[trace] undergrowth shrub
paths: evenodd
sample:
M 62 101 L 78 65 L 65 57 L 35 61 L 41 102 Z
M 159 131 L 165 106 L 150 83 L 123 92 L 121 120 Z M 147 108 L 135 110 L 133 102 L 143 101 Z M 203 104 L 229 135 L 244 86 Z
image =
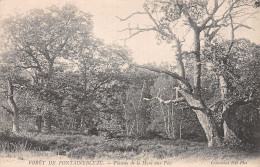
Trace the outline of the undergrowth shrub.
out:
M 80 135 L 75 135 L 71 136 L 66 136 L 63 138 L 69 142 L 82 142 L 84 140 L 84 136 Z
M 72 150 L 68 153 L 68 157 L 73 158 L 88 158 L 92 159 L 95 158 L 96 154 L 96 149 L 93 147 L 85 146 L 87 147 L 80 148 L 76 148 Z
M 40 142 L 24 136 L 19 136 L 9 133 L 0 133 L 0 151 L 3 152 L 19 152 L 29 150 L 39 150 L 44 151 L 49 150 L 49 146 Z
M 174 157 L 182 158 L 183 159 L 191 157 L 198 157 L 207 159 L 214 158 L 231 157 L 237 155 L 239 151 L 243 156 L 243 150 L 236 148 L 225 147 L 217 148 L 208 148 L 206 142 L 200 142 L 185 140 L 155 139 L 146 140 L 146 139 L 139 140 L 130 138 L 110 139 L 103 136 L 94 136 L 74 135 L 70 136 L 66 135 L 49 134 L 49 135 L 42 134 L 32 137 L 17 136 L 10 133 L 0 133 L 0 151 L 5 152 L 9 152 L 33 150 L 40 151 L 51 150 L 52 155 L 65 155 L 71 158 L 85 158 L 89 159 L 98 158 L 121 159 L 142 158 L 146 157 L 160 159 Z

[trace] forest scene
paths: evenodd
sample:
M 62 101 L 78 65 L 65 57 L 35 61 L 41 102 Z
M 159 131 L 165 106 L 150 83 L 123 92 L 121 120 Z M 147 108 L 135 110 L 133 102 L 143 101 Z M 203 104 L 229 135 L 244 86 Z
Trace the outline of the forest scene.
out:
M 8 165 L 9 161 L 23 162 L 27 165 L 43 165 L 29 160 L 39 158 L 43 159 L 104 160 L 117 160 L 111 163 L 118 167 L 120 160 L 147 160 L 151 159 L 166 160 L 172 165 L 177 162 L 192 162 L 209 161 L 208 165 L 217 164 L 226 165 L 233 160 L 256 165 L 260 157 L 260 41 L 252 41 L 242 30 L 252 31 L 259 40 L 259 29 L 254 29 L 249 22 L 259 17 L 259 1 L 251 0 L 144 0 L 138 9 L 124 15 L 112 16 L 124 27 L 115 31 L 124 36 L 113 43 L 108 43 L 95 34 L 95 14 L 81 10 L 80 6 L 72 3 L 59 5 L 53 4 L 40 8 L 35 8 L 1 18 L 0 30 L 0 164 Z M 167 46 L 172 50 L 166 54 L 174 61 L 165 60 L 160 62 L 139 63 L 133 50 L 128 45 L 129 41 L 138 45 L 138 40 L 144 33 L 156 41 L 159 52 L 153 52 L 158 56 L 167 52 L 162 47 Z M 149 43 L 141 42 L 149 48 Z M 105 21 L 101 24 L 113 24 Z

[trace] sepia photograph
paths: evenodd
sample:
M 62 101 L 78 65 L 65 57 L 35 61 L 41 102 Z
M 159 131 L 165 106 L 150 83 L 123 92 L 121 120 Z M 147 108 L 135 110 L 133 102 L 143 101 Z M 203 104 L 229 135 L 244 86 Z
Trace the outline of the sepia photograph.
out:
M 260 0 L 0 0 L 0 167 L 128 167 L 132 166 L 185 167 L 260 167 Z

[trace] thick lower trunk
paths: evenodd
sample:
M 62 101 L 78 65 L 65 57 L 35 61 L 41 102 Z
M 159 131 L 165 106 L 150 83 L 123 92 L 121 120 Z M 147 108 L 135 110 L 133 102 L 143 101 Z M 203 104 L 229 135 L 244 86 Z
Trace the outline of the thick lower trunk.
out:
M 192 106 L 201 108 L 206 110 L 207 111 L 207 109 L 203 103 L 201 96 L 201 75 L 202 71 L 200 49 L 200 30 L 197 29 L 197 26 L 193 26 L 194 32 L 195 38 L 194 36 L 195 41 L 194 43 L 195 53 L 194 51 L 195 56 L 194 75 L 194 92 L 193 99 L 192 97 L 191 99 L 189 94 L 190 101 L 188 101 Z M 197 115 L 199 121 L 206 135 L 208 141 L 208 145 L 209 147 L 214 146 L 220 146 L 221 142 L 220 141 L 220 136 L 219 138 L 217 127 L 214 119 L 210 112 L 202 112 L 201 110 L 194 110 L 194 111 Z M 199 100 L 196 99 L 201 99 Z
M 233 111 L 234 109 L 232 106 L 230 109 L 226 109 L 225 105 L 223 108 L 223 109 L 227 111 L 223 112 L 225 113 L 223 116 L 223 123 L 224 137 L 224 141 L 229 144 L 237 144 L 241 142 L 241 141 L 237 136 L 237 121 L 235 112 Z
M 19 132 L 19 117 L 18 113 L 14 113 L 12 120 L 12 132 L 16 133 Z
M 204 131 L 206 135 L 208 142 L 208 146 L 210 147 L 215 146 L 219 146 L 221 145 L 220 138 L 219 136 L 217 127 L 215 121 L 211 115 L 203 112 L 202 111 L 193 109 L 193 110 L 196 114 L 200 123 L 201 124 Z M 204 108 L 200 101 L 195 99 L 193 96 L 183 91 L 180 91 L 181 93 L 189 104 L 190 105 L 194 107 L 203 108 Z
M 224 134 L 224 141 L 229 143 L 232 142 L 240 142 L 240 138 L 239 140 L 238 138 L 234 131 L 231 129 L 226 121 L 225 120 L 223 124 Z
M 208 141 L 208 145 L 209 147 L 216 146 L 220 146 L 221 144 L 220 139 L 218 133 L 217 127 L 214 120 L 212 116 L 208 115 L 207 115 L 201 111 L 198 110 L 194 110 L 194 111 L 196 114 L 200 123 L 201 124 L 204 131 L 206 135 Z
M 224 141 L 227 143 L 231 143 L 236 142 L 236 143 L 240 142 L 236 134 L 237 128 L 237 124 L 236 115 L 234 111 L 235 110 L 235 106 L 226 106 L 228 105 L 223 104 L 222 107 L 222 115 L 223 123 L 224 137 Z M 224 76 L 220 75 L 219 78 L 219 83 L 221 91 L 221 98 L 223 102 L 223 103 L 225 102 L 227 97 L 228 97 L 228 85 Z
M 11 79 L 8 78 L 7 80 L 8 88 L 8 99 L 7 97 L 8 104 L 11 110 L 12 114 L 12 132 L 16 133 L 19 132 L 19 110 L 17 106 L 15 101 L 14 100 L 14 89 Z

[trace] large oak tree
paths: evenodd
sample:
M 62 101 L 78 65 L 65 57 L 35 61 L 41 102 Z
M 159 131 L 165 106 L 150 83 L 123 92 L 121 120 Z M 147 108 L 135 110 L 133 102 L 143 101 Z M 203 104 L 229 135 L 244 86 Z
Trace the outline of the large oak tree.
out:
M 222 104 L 223 114 L 227 109 L 225 104 L 226 98 L 226 79 L 222 74 L 218 75 L 219 82 L 222 95 L 216 102 L 208 103 L 202 94 L 204 89 L 202 81 L 203 75 L 206 75 L 202 68 L 205 68 L 204 60 L 203 49 L 206 44 L 210 44 L 218 38 L 223 31 L 228 31 L 231 37 L 231 41 L 227 43 L 227 49 L 222 51 L 223 59 L 221 60 L 225 65 L 225 61 L 229 56 L 232 48 L 236 30 L 240 28 L 251 28 L 244 24 L 244 22 L 255 13 L 253 8 L 254 4 L 253 1 L 227 0 L 214 0 L 210 1 L 200 0 L 192 0 L 188 1 L 184 0 L 147 0 L 143 6 L 143 11 L 138 11 L 125 18 L 118 18 L 122 21 L 127 21 L 136 17 L 144 17 L 152 24 L 143 26 L 139 25 L 135 27 L 130 26 L 122 31 L 130 31 L 130 36 L 126 39 L 129 39 L 141 33 L 152 31 L 157 33 L 156 38 L 161 41 L 165 41 L 176 49 L 175 54 L 178 66 L 178 70 L 172 71 L 150 66 L 140 65 L 133 64 L 138 67 L 143 68 L 160 73 L 164 73 L 179 81 L 180 88 L 179 91 L 182 97 L 177 99 L 167 101 L 167 103 L 175 103 L 181 101 L 185 101 L 190 108 L 196 113 L 208 140 L 208 146 L 217 146 L 221 145 L 221 141 L 216 122 L 213 116 L 215 111 L 214 106 L 220 101 L 224 102 Z M 225 139 L 233 139 L 237 137 L 228 125 L 225 119 L 224 123 Z M 192 76 L 187 71 L 188 67 L 184 55 L 188 55 L 192 63 Z M 183 47 L 184 44 L 190 44 L 192 49 L 188 50 Z M 194 41 L 186 43 L 184 42 L 188 37 Z M 250 97 L 248 96 L 243 99 L 243 101 L 247 101 Z M 186 31 L 188 33 L 182 33 Z

